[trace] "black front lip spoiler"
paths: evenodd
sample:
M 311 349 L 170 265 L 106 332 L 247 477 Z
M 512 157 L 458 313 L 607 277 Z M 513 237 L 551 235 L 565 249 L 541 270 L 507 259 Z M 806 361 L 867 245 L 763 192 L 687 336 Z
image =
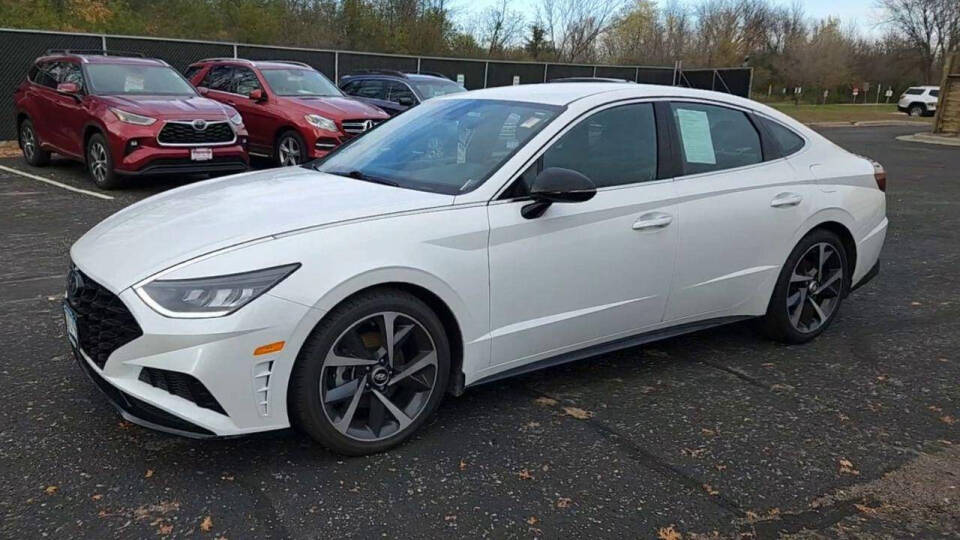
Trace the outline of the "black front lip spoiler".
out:
M 90 366 L 80 351 L 71 344 L 71 348 L 75 358 L 83 371 L 87 376 L 117 409 L 120 415 L 126 420 L 138 425 L 151 429 L 179 436 L 197 439 L 206 439 L 221 438 L 211 431 L 170 414 L 125 393 L 111 384 Z

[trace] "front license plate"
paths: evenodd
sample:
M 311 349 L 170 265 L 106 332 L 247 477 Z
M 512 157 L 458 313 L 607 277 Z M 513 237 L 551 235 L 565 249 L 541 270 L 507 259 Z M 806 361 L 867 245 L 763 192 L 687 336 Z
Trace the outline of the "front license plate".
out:
M 76 315 L 68 305 L 64 304 L 63 306 L 66 329 L 68 338 L 74 347 L 79 347 L 78 340 L 78 332 L 76 320 Z
M 202 161 L 211 160 L 213 157 L 213 150 L 209 148 L 196 148 L 191 150 L 191 160 L 196 161 Z

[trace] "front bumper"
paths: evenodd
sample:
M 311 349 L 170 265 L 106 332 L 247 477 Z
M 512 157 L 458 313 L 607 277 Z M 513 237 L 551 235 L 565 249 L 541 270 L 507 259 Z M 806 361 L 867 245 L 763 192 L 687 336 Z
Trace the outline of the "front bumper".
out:
M 289 427 L 286 406 L 286 385 L 300 346 L 321 316 L 319 311 L 266 294 L 229 316 L 209 319 L 173 319 L 156 314 L 129 288 L 117 294 L 99 291 L 96 302 L 106 304 L 108 295 L 115 295 L 113 306 L 100 320 L 86 320 L 101 316 L 99 311 L 78 310 L 68 301 L 77 318 L 77 328 L 82 337 L 71 347 L 80 366 L 127 420 L 154 429 L 189 437 L 234 436 Z M 104 322 L 125 306 L 143 334 L 95 358 L 77 347 L 100 349 L 87 335 L 115 329 Z M 254 356 L 257 346 L 285 341 L 282 351 Z M 193 385 L 218 406 L 213 408 L 184 385 Z M 161 384 L 151 375 L 158 372 L 174 376 Z

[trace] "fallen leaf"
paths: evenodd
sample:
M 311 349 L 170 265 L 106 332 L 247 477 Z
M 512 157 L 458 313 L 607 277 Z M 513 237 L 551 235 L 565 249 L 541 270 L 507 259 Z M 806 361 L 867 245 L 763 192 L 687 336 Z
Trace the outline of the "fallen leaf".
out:
M 682 536 L 679 532 L 675 530 L 673 525 L 658 529 L 657 535 L 658 539 L 663 540 L 681 540 Z
M 55 494 L 58 490 L 58 486 L 52 485 L 45 488 L 45 493 L 49 495 Z
M 707 452 L 707 448 L 703 447 L 697 449 L 681 448 L 681 454 L 695 458 L 699 458 L 703 456 Z
M 912 306 L 921 306 L 922 304 L 922 303 L 917 301 L 913 301 L 909 304 Z
M 572 502 L 571 498 L 566 498 L 562 497 L 557 500 L 556 505 L 559 508 L 568 508 Z
M 544 396 L 536 398 L 535 403 L 542 406 L 552 406 L 557 404 L 558 402 L 557 400 Z
M 745 514 L 747 521 L 751 523 L 759 520 L 759 516 L 756 512 L 747 510 Z
M 234 481 L 235 477 L 234 476 L 230 474 L 224 473 L 221 477 L 222 480 L 229 481 Z
M 534 479 L 533 475 L 526 469 L 522 469 L 518 474 L 519 477 L 524 480 L 529 480 Z
M 849 420 L 849 416 L 846 415 L 838 412 L 837 415 L 839 420 L 842 421 L 847 421 Z
M 538 428 L 541 424 L 540 423 L 535 421 L 532 421 L 527 423 L 524 427 L 528 429 Z
M 940 418 L 941 421 L 949 425 L 952 425 L 956 423 L 956 421 L 953 417 L 949 415 L 945 415 Z
M 456 521 L 457 517 L 456 515 L 446 515 L 444 518 L 444 520 L 448 522 L 455 521 Z
M 721 472 L 727 469 L 727 465 L 720 464 L 716 464 L 718 465 L 715 465 L 716 470 Z
M 539 519 L 535 516 L 530 516 L 526 521 L 530 526 L 536 525 L 539 521 Z
M 101 494 L 96 494 L 92 495 L 91 499 L 95 501 L 101 500 L 103 497 L 103 495 Z
M 719 491 L 713 488 L 710 484 L 706 483 L 705 482 L 702 486 L 702 487 L 709 495 L 714 496 L 719 495 Z
M 144 477 L 145 478 L 151 478 L 154 474 L 154 470 L 152 469 L 148 469 L 145 474 Z
M 716 435 L 716 431 L 706 428 L 702 428 L 701 431 L 703 435 L 711 437 Z
M 932 411 L 933 412 L 942 412 L 942 408 L 934 405 L 930 405 L 929 407 L 928 405 L 928 410 Z
M 861 512 L 867 514 L 874 514 L 878 511 L 877 510 L 876 508 L 872 508 L 868 506 L 860 504 L 855 503 L 854 506 L 856 508 Z
M 462 471 L 466 470 L 467 466 L 467 463 L 463 460 L 461 459 L 459 463 L 459 469 Z
M 203 520 L 200 525 L 200 529 L 204 532 L 209 532 L 213 527 L 213 522 L 211 516 L 207 515 Z
M 168 523 L 162 524 L 158 527 L 158 534 L 165 536 L 171 534 L 173 531 L 173 525 Z
M 771 368 L 775 367 L 775 364 L 773 363 L 764 363 L 760 366 L 767 368 Z
M 574 407 L 563 407 L 564 412 L 568 415 L 578 419 L 584 420 L 592 417 L 593 413 L 580 408 Z
M 860 475 L 859 471 L 855 469 L 853 464 L 848 460 L 842 457 L 839 461 L 839 473 L 842 474 Z

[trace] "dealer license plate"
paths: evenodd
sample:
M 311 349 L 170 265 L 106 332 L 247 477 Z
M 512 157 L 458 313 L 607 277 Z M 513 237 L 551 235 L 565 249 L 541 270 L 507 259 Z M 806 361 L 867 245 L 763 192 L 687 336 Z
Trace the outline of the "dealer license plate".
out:
M 78 340 L 78 332 L 76 320 L 76 315 L 68 305 L 64 304 L 63 306 L 65 323 L 68 338 L 74 347 L 79 347 Z
M 196 161 L 205 161 L 213 159 L 213 150 L 210 148 L 196 148 L 191 150 L 191 160 Z

